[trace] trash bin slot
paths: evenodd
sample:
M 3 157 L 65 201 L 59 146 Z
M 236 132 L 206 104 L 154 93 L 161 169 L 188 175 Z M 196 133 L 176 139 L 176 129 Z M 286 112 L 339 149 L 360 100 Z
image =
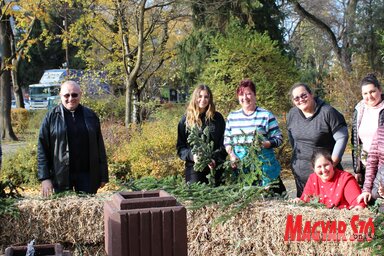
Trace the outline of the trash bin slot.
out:
M 122 195 L 122 196 L 124 199 L 139 198 L 156 197 L 158 197 L 161 195 L 157 192 L 153 193 L 148 193 L 134 194 L 130 194 Z
M 149 208 L 158 207 L 165 207 L 176 206 L 177 203 L 175 198 L 170 197 L 166 198 L 161 198 L 157 197 L 159 198 L 145 198 L 128 200 L 124 200 L 120 203 L 119 208 L 120 210 L 137 209 Z
M 140 198 L 157 197 L 170 197 L 172 196 L 165 191 L 163 190 L 154 190 L 152 191 L 143 191 L 125 192 L 120 192 L 115 194 L 114 197 L 120 198 L 120 200 L 136 198 Z

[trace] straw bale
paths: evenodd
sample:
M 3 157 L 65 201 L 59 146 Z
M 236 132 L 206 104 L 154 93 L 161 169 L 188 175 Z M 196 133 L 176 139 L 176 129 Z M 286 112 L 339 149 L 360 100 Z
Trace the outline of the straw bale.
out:
M 284 241 L 285 227 L 288 214 L 303 215 L 303 222 L 307 220 L 314 222 L 320 220 L 332 220 L 345 221 L 348 227 L 347 232 L 347 238 L 351 233 L 351 229 L 348 225 L 352 216 L 358 214 L 361 220 L 366 220 L 374 215 L 367 210 L 358 212 L 354 211 L 319 209 L 292 205 L 286 202 L 278 201 L 255 202 L 225 223 L 213 225 L 214 220 L 223 213 L 215 205 L 196 210 L 188 210 L 187 214 L 188 222 L 188 245 L 189 255 L 273 255 L 369 255 L 369 249 L 357 251 L 355 247 L 357 242 L 346 241 L 338 242 L 322 242 L 310 241 L 300 242 Z M 6 217 L 0 217 L 0 244 L 3 248 L 11 244 L 24 244 L 34 238 L 40 243 L 50 243 L 79 244 L 100 247 L 104 242 L 103 213 L 103 203 L 111 197 L 107 196 L 85 197 L 70 197 L 46 200 L 36 199 L 26 199 L 19 202 L 20 215 L 16 218 Z
M 33 239 L 39 242 L 52 243 L 56 242 L 63 243 L 73 243 L 90 244 L 99 243 L 103 238 L 103 218 L 102 220 L 104 197 L 83 197 L 71 196 L 65 198 L 41 200 L 42 199 L 27 199 L 20 201 L 17 205 L 20 211 L 19 216 L 14 218 L 7 216 L 2 221 L 5 225 L 1 226 L 0 244 L 13 244 L 24 243 Z
M 353 215 L 359 215 L 360 220 L 366 220 L 370 217 L 373 217 L 371 212 L 367 210 L 358 212 L 354 211 L 340 210 L 318 209 L 300 206 L 296 206 L 286 203 L 278 201 L 268 201 L 264 202 L 258 202 L 253 204 L 226 223 L 212 226 L 212 221 L 221 214 L 212 206 L 199 210 L 188 213 L 188 227 L 189 249 L 190 255 L 260 255 L 370 255 L 370 250 L 368 249 L 357 251 L 355 246 L 358 241 L 341 241 L 337 242 L 325 241 L 321 242 L 311 241 L 296 242 L 290 241 L 285 242 L 284 237 L 287 218 L 288 214 L 298 215 L 302 214 L 304 227 L 304 221 L 309 220 L 312 224 L 316 221 L 325 220 L 331 220 L 344 221 L 347 225 L 346 237 L 349 238 L 352 233 L 352 230 L 349 224 Z

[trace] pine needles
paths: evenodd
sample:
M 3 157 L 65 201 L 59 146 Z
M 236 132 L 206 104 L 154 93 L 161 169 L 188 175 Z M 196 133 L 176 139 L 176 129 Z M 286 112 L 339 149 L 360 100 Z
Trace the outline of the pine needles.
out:
M 267 187 L 262 187 L 258 186 L 261 182 L 263 176 L 262 167 L 262 153 L 261 145 L 262 137 L 257 134 L 252 134 L 253 138 L 251 143 L 247 142 L 244 138 L 250 135 L 243 133 L 231 138 L 232 142 L 246 151 L 245 156 L 232 163 L 228 158 L 223 164 L 211 169 L 208 176 L 209 184 L 192 183 L 194 184 L 185 183 L 181 178 L 165 178 L 161 180 L 156 180 L 153 178 L 146 178 L 130 182 L 127 186 L 133 190 L 154 189 L 162 189 L 174 195 L 178 200 L 187 204 L 189 209 L 196 209 L 213 204 L 217 204 L 223 212 L 221 216 L 215 220 L 215 223 L 224 222 L 237 214 L 245 208 L 251 203 L 258 199 L 275 196 L 270 190 L 275 186 L 273 182 Z M 214 152 L 214 145 L 209 136 L 209 126 L 202 130 L 198 126 L 189 128 L 188 142 L 192 147 L 192 153 L 197 156 L 198 160 L 194 165 L 194 171 L 203 171 L 211 163 Z M 215 173 L 218 168 L 224 170 L 223 175 L 224 184 L 215 188 Z M 233 170 L 233 164 L 237 166 Z
M 245 187 L 241 184 L 237 183 L 215 187 L 202 183 L 185 183 L 181 176 L 173 176 L 161 179 L 157 179 L 150 177 L 143 178 L 136 180 L 132 180 L 125 184 L 124 185 L 125 187 L 136 191 L 141 190 L 153 190 L 162 189 L 173 195 L 180 202 L 186 205 L 190 209 L 199 209 L 214 204 L 218 205 L 223 213 L 215 221 L 215 223 L 220 223 L 225 222 L 248 206 L 251 203 L 258 199 L 270 198 L 272 196 L 270 192 L 263 187 L 253 186 L 249 186 Z
M 384 255 L 384 210 L 383 212 L 384 204 L 384 199 L 379 198 L 375 203 L 376 204 L 369 208 L 371 211 L 376 213 L 377 214 L 374 220 L 374 228 L 375 226 L 374 235 L 372 241 L 367 241 L 360 244 L 358 246 L 359 249 L 364 248 L 371 248 L 372 250 L 372 255 Z
M 16 204 L 16 198 L 22 197 L 21 196 L 18 190 L 20 188 L 16 186 L 11 182 L 6 180 L 7 181 L 0 181 L 0 216 L 3 215 L 17 216 L 18 214 L 18 209 L 15 204 Z
M 203 131 L 196 125 L 189 129 L 188 143 L 192 146 L 191 152 L 198 157 L 198 161 L 194 165 L 194 170 L 198 172 L 202 171 L 211 163 L 213 154 L 215 153 L 214 148 L 214 142 L 210 141 L 209 130 L 209 126 L 205 127 Z

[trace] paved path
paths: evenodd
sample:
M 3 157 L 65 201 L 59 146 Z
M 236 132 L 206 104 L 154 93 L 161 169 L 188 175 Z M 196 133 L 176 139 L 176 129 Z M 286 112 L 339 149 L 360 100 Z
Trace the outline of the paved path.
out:
M 1 144 L 3 156 L 15 153 L 17 150 L 18 149 L 27 145 L 28 143 L 25 141 L 16 141 L 12 142 L 2 142 L 2 146 Z
M 344 168 L 344 170 L 349 171 L 347 172 L 353 173 L 353 168 L 351 152 L 346 152 L 343 157 L 342 162 L 342 164 Z

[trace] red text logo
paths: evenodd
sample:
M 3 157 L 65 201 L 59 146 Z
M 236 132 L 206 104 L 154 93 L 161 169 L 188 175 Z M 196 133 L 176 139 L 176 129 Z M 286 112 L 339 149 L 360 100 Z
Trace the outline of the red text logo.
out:
M 321 220 L 313 222 L 308 220 L 303 223 L 302 215 L 297 215 L 294 220 L 294 216 L 290 214 L 287 217 L 284 239 L 286 241 L 371 241 L 374 235 L 375 227 L 372 218 L 368 218 L 368 221 L 360 220 L 359 215 L 353 215 L 353 216 L 348 224 L 344 221 L 330 220 L 325 221 Z M 352 234 L 348 238 L 346 235 L 348 225 L 352 228 Z

